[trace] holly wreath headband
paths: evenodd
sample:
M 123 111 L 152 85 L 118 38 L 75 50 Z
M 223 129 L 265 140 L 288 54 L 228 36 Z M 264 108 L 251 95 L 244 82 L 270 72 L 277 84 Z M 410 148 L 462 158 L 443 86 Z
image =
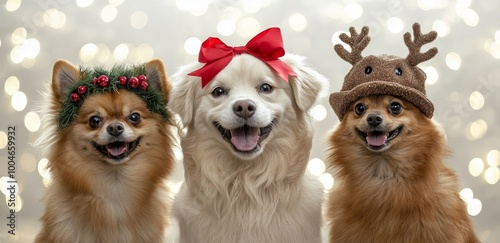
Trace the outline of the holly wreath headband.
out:
M 148 110 L 154 113 L 161 115 L 165 120 L 169 119 L 169 114 L 166 108 L 166 103 L 163 94 L 156 88 L 148 83 L 148 78 L 146 75 L 145 64 L 128 67 L 122 65 L 116 66 L 109 70 L 101 67 L 95 68 L 80 68 L 80 80 L 74 85 L 65 91 L 60 113 L 57 118 L 58 126 L 61 131 L 68 126 L 76 116 L 85 99 L 94 94 L 100 94 L 108 92 L 118 92 L 121 90 L 127 90 L 135 94 L 139 97 L 146 103 Z

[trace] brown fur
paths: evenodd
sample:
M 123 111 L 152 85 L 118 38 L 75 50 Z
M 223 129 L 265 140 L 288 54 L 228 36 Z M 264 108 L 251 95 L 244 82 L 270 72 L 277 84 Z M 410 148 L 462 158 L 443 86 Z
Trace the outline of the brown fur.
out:
M 48 130 L 52 129 L 41 144 L 47 146 L 47 156 L 52 177 L 52 181 L 45 195 L 46 208 L 41 220 L 44 226 L 34 242 L 161 242 L 167 222 L 166 189 L 163 182 L 173 169 L 172 137 L 171 126 L 158 115 L 149 111 L 145 103 L 137 95 L 125 90 L 89 96 L 80 109 L 78 115 L 67 128 L 61 131 L 54 130 L 57 125 L 55 118 L 60 110 L 61 102 L 61 79 L 79 79 L 79 71 L 66 61 L 58 61 L 54 68 L 50 99 Z M 120 164 L 112 164 L 92 146 L 92 141 L 100 141 L 101 137 L 106 131 L 106 125 L 113 121 L 123 123 L 126 131 L 131 131 L 134 138 L 142 137 L 136 149 L 129 154 L 128 160 Z M 166 100 L 171 87 L 167 82 L 162 62 L 155 60 L 147 64 L 146 70 L 157 75 Z M 104 118 L 103 125 L 96 129 L 89 128 L 88 119 L 97 113 Z M 142 118 L 140 124 L 132 125 L 127 118 L 132 112 L 138 112 Z
M 364 97 L 351 105 L 342 121 L 329 136 L 329 155 L 326 163 L 336 171 L 336 184 L 329 194 L 326 204 L 326 217 L 329 222 L 330 242 L 478 242 L 463 202 L 459 197 L 457 176 L 445 163 L 449 151 L 444 133 L 438 124 L 429 119 L 412 104 L 401 99 L 386 95 Z M 366 125 L 366 116 L 376 111 L 383 116 L 384 124 L 390 131 L 401 125 L 404 126 L 399 135 L 389 142 L 384 151 L 371 152 L 367 147 L 367 143 L 356 132 L 355 128 L 362 130 Z M 399 115 L 389 114 L 387 107 L 394 100 L 402 104 L 403 110 Z M 355 115 L 354 106 L 362 101 L 366 106 L 366 112 L 360 116 Z

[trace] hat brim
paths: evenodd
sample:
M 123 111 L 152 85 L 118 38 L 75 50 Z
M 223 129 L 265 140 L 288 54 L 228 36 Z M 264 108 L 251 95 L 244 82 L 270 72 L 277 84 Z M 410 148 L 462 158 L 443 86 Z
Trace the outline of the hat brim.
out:
M 416 106 L 420 111 L 430 118 L 432 117 L 434 109 L 432 102 L 425 96 L 425 94 L 413 88 L 406 86 L 404 86 L 394 82 L 380 81 L 371 81 L 356 86 L 352 90 L 346 91 L 335 92 L 330 95 L 329 102 L 340 121 L 341 120 L 351 104 L 360 98 L 372 95 L 390 95 L 404 99 Z

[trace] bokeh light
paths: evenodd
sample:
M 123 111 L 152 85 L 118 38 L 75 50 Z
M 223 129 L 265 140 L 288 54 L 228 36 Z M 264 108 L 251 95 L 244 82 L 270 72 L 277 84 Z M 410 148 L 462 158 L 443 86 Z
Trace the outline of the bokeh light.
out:
M 470 26 L 474 27 L 474 26 L 478 25 L 479 21 L 479 17 L 477 13 L 474 10 L 470 9 L 465 9 L 464 13 L 463 14 L 463 18 L 465 23 Z
M 258 20 L 252 17 L 245 17 L 238 21 L 236 25 L 236 33 L 240 36 L 245 38 L 248 37 L 252 37 L 256 34 L 261 30 L 260 24 Z
M 133 13 L 130 18 L 130 23 L 133 28 L 137 29 L 141 29 L 145 27 L 147 25 L 148 21 L 148 15 L 143 11 L 137 11 Z
M 92 61 L 97 54 L 99 50 L 98 46 L 96 44 L 92 43 L 87 43 L 81 47 L 79 54 L 80 60 L 83 62 L 88 62 Z
M 236 28 L 235 24 L 232 20 L 226 19 L 227 20 L 222 20 L 218 23 L 217 27 L 217 31 L 220 35 L 225 36 L 229 36 L 233 34 L 235 32 L 235 28 Z
M 17 45 L 20 45 L 26 40 L 27 36 L 27 30 L 23 27 L 19 27 L 12 32 L 11 39 L 12 42 Z
M 15 76 L 10 76 L 5 82 L 4 87 L 5 91 L 8 95 L 12 95 L 19 90 L 20 86 L 20 84 L 19 79 Z
M 51 177 L 51 173 L 47 166 L 49 161 L 48 159 L 44 158 L 43 158 L 39 160 L 37 167 L 37 169 L 41 177 L 45 178 L 49 178 Z
M 438 81 L 439 77 L 439 76 L 438 72 L 436 68 L 432 66 L 428 66 L 424 68 L 423 69 L 423 70 L 426 74 L 427 75 L 426 84 L 432 85 L 436 83 Z
M 17 111 L 21 111 L 24 110 L 27 104 L 27 97 L 24 92 L 20 91 L 18 91 L 14 93 L 11 98 L 11 104 L 13 108 Z
M 465 8 L 469 8 L 471 4 L 471 0 L 457 0 L 456 3 L 459 6 Z
M 327 115 L 327 111 L 324 105 L 320 104 L 316 105 L 310 110 L 311 117 L 312 116 L 315 121 L 321 121 L 325 119 Z
M 404 23 L 400 18 L 396 17 L 390 17 L 387 22 L 387 26 L 390 32 L 395 33 L 399 33 L 403 30 L 404 26 Z
M 141 44 L 136 48 L 134 52 L 135 54 L 135 60 L 138 62 L 146 62 L 150 60 L 154 57 L 154 50 L 152 46 L 148 44 Z
M 129 54 L 130 50 L 129 46 L 126 44 L 120 44 L 116 47 L 115 48 L 113 52 L 114 58 L 114 59 L 119 62 L 126 60 Z
M 486 169 L 484 175 L 486 182 L 492 185 L 497 183 L 500 178 L 500 169 L 497 167 L 493 167 L 493 166 Z
M 290 28 L 298 32 L 300 32 L 304 30 L 307 26 L 307 20 L 305 16 L 303 14 L 299 13 L 295 13 L 290 16 L 289 21 Z
M 31 153 L 26 152 L 22 154 L 20 158 L 20 166 L 23 171 L 30 173 L 34 171 L 37 167 L 37 163 L 35 155 Z
M 468 131 L 466 134 L 468 139 L 472 141 L 480 139 L 486 134 L 488 127 L 487 123 L 483 120 L 481 119 L 479 119 L 471 123 L 469 123 L 467 127 L 468 127 L 467 131 Z
M 314 175 L 319 177 L 320 176 L 324 173 L 326 168 L 324 163 L 321 159 L 317 158 L 312 158 L 308 163 L 307 168 L 310 173 Z
M 193 55 L 198 54 L 202 43 L 198 38 L 194 37 L 191 37 L 187 39 L 184 44 L 184 49 L 186 52 L 187 53 Z
M 489 49 L 488 50 L 495 59 L 500 59 L 500 43 L 498 42 L 494 42 L 489 45 Z
M 54 29 L 59 29 L 63 27 L 65 25 L 66 21 L 66 15 L 62 12 L 61 12 L 56 9 L 53 8 L 46 10 L 43 16 L 44 21 L 45 25 Z
M 333 19 L 339 19 L 344 13 L 343 7 L 341 3 L 337 2 L 331 2 L 333 3 L 329 3 L 329 5 L 324 8 L 325 12 L 325 14 L 329 17 Z
M 440 20 L 435 20 L 433 24 L 433 30 L 435 30 L 438 34 L 439 37 L 443 37 L 447 36 L 450 32 L 450 26 L 447 22 Z
M 113 21 L 116 17 L 118 13 L 118 11 L 115 6 L 111 5 L 108 5 L 104 7 L 101 12 L 101 17 L 104 22 L 109 22 Z
M 461 64 L 461 58 L 459 54 L 454 52 L 451 52 L 446 55 L 446 63 L 449 68 L 453 70 L 457 70 L 460 68 Z
M 473 158 L 469 163 L 469 172 L 472 176 L 476 177 L 480 175 L 481 175 L 482 171 L 483 173 L 484 167 L 484 163 L 482 159 L 478 158 Z
M 31 132 L 35 132 L 39 130 L 41 123 L 41 121 L 39 115 L 35 112 L 31 111 L 26 114 L 24 119 L 24 123 L 27 129 Z
M 417 3 L 418 3 L 418 7 L 423 10 L 430 10 L 434 8 L 435 8 L 436 2 L 437 1 L 431 0 L 418 0 Z
M 7 11 L 12 12 L 18 10 L 21 5 L 21 0 L 7 0 L 6 3 L 5 7 Z
M 242 3 L 244 11 L 251 14 L 256 13 L 261 9 L 262 5 L 262 0 L 242 0 Z
M 78 7 L 85 8 L 91 5 L 94 1 L 95 0 L 76 0 L 76 3 Z
M 467 204 L 473 199 L 473 191 L 469 188 L 466 188 L 462 189 L 459 193 L 461 199 Z
M 323 173 L 319 178 L 320 182 L 322 183 L 325 190 L 329 190 L 333 187 L 334 183 L 334 179 L 332 175 L 329 173 Z
M 476 198 L 472 199 L 471 199 L 467 206 L 467 212 L 472 216 L 476 216 L 481 212 L 482 208 L 482 204 L 480 200 Z
M 363 15 L 363 7 L 358 3 L 354 2 L 350 2 L 344 6 L 344 12 L 347 17 L 348 18 L 343 20 L 347 20 L 349 22 L 353 20 L 357 19 Z
M 498 150 L 492 150 L 488 152 L 487 157 L 487 161 L 488 165 L 493 166 L 500 166 L 500 151 Z
M 2 149 L 6 147 L 8 140 L 7 135 L 4 131 L 0 131 L 0 149 Z
M 30 38 L 30 39 L 25 40 L 22 46 L 21 46 L 25 57 L 28 58 L 34 58 L 39 54 L 40 50 L 40 44 L 38 40 L 34 38 Z
M 125 0 L 108 0 L 110 5 L 115 6 L 115 7 L 119 6 L 123 4 Z
M 494 35 L 495 41 L 498 43 L 500 43 L 500 30 L 497 30 Z
M 483 95 L 478 91 L 473 91 L 475 92 L 472 92 L 469 98 L 469 103 L 472 109 L 476 110 L 480 110 L 484 105 L 485 100 L 484 99 Z

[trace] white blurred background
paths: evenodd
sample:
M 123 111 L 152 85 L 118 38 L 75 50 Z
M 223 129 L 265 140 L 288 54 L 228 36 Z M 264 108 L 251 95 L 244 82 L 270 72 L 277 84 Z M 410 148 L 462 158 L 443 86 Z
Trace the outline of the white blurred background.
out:
M 500 238 L 500 127 L 500 1 L 444 0 L 338 0 L 292 1 L 264 0 L 161 0 L 137 1 L 113 0 L 105 1 L 83 0 L 3 0 L 0 6 L 0 170 L 2 193 L 6 195 L 6 203 L 0 202 L 0 242 L 32 242 L 40 227 L 39 219 L 44 208 L 40 201 L 51 175 L 45 168 L 47 160 L 29 145 L 39 134 L 40 118 L 33 110 L 42 100 L 40 93 L 50 81 L 53 63 L 58 59 L 66 59 L 75 64 L 88 66 L 105 65 L 109 67 L 117 63 L 134 64 L 156 58 L 164 59 L 168 73 L 173 74 L 179 66 L 196 61 L 201 42 L 210 36 L 217 36 L 230 46 L 243 45 L 257 33 L 271 26 L 278 26 L 282 30 L 286 51 L 308 57 L 308 62 L 331 81 L 330 92 L 340 90 L 344 76 L 352 66 L 335 55 L 333 44 L 339 43 L 338 35 L 354 25 L 358 30 L 365 25 L 369 26 L 372 40 L 362 55 L 386 53 L 404 57 L 408 52 L 402 37 L 414 22 L 419 22 L 424 33 L 435 29 L 439 35 L 437 40 L 423 47 L 422 51 L 435 46 L 440 50 L 436 57 L 419 65 L 427 74 L 427 95 L 435 104 L 434 118 L 443 124 L 454 154 L 447 163 L 459 173 L 461 181 L 461 193 L 480 239 L 487 243 L 499 242 Z M 325 136 L 338 121 L 329 105 L 326 97 L 322 97 L 321 102 L 311 110 L 317 128 L 308 169 L 322 181 L 327 190 L 336 180 L 325 171 Z M 16 199 L 16 236 L 9 235 L 7 226 L 9 213 L 7 192 L 8 126 L 16 126 L 16 178 L 19 188 Z M 176 192 L 182 180 L 182 165 L 178 164 L 178 170 L 170 180 L 171 191 Z

